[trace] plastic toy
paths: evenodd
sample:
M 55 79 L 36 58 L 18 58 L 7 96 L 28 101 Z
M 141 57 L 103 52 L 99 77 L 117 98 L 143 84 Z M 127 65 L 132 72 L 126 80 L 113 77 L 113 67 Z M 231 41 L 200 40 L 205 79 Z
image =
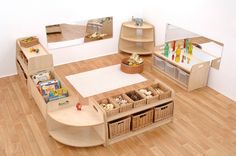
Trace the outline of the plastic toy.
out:
M 164 54 L 167 58 L 169 54 L 169 44 L 167 43 L 165 43 L 164 52 Z
M 30 47 L 29 50 L 31 53 L 34 52 L 39 53 L 40 50 L 37 48 Z
M 83 110 L 82 109 L 82 105 L 79 103 L 76 104 L 76 109 L 79 111 Z
M 175 47 L 176 41 L 173 41 L 172 51 L 175 51 Z
M 189 54 L 192 55 L 193 46 L 191 41 L 190 43 L 189 46 Z

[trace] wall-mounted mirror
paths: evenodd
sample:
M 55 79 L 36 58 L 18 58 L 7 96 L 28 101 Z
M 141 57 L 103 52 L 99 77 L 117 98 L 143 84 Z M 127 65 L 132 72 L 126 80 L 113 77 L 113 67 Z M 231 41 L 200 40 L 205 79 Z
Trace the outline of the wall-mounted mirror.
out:
M 91 20 L 80 21 L 72 23 L 67 23 L 48 25 L 46 27 L 46 31 L 48 46 L 49 49 L 61 48 L 62 47 L 71 46 L 81 44 L 88 42 L 100 40 L 105 39 L 112 38 L 113 34 L 113 18 L 111 17 L 103 17 L 105 18 L 89 19 Z
M 189 31 L 173 25 L 169 24 L 167 24 L 165 40 L 165 42 L 170 43 L 170 45 L 172 45 L 180 43 L 182 48 L 187 45 L 184 45 L 187 39 L 189 43 L 191 43 L 194 48 L 196 48 L 201 49 L 202 55 L 201 53 L 198 59 L 209 59 L 210 62 L 211 60 L 211 66 L 216 69 L 219 69 L 222 55 L 223 49 L 224 44 L 195 33 Z

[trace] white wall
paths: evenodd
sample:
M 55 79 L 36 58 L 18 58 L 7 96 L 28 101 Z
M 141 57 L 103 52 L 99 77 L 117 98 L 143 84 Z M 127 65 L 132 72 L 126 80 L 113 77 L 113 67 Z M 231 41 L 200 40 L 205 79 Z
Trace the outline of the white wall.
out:
M 211 69 L 208 84 L 208 86 L 229 97 L 234 100 L 236 100 L 236 74 L 235 70 L 236 64 L 236 13 L 235 5 L 236 7 L 236 1 L 226 0 L 180 0 L 176 1 L 170 0 L 147 0 L 144 7 L 144 11 L 143 18 L 155 25 L 156 29 L 156 44 L 164 44 L 166 23 L 169 23 L 186 29 L 196 33 L 213 39 L 224 43 L 224 50 L 221 63 L 220 70 Z
M 132 16 L 142 16 L 142 6 L 140 2 L 133 6 L 133 2 L 125 1 L 124 0 L 118 1 L 101 0 L 97 1 L 61 0 L 57 1 L 43 0 L 9 0 L 1 3 L 0 8 L 0 21 L 1 19 L 0 30 L 0 77 L 16 74 L 15 59 L 15 40 L 21 37 L 34 35 L 38 36 L 43 45 L 47 46 L 46 41 L 45 27 L 46 25 L 84 20 L 109 16 L 113 16 L 113 38 L 101 41 L 93 42 L 71 47 L 48 51 L 53 54 L 55 65 L 101 56 L 117 52 L 119 35 L 121 23 L 125 21 L 130 20 Z

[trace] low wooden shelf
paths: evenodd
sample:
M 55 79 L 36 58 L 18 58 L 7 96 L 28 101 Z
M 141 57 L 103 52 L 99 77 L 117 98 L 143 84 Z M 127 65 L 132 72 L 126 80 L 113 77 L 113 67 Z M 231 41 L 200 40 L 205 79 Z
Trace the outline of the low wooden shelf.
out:
M 181 87 L 189 91 L 206 86 L 207 84 L 209 71 L 210 69 L 211 61 L 212 57 L 204 53 L 201 53 L 201 51 L 195 47 L 194 47 L 192 55 L 188 55 L 184 56 L 190 59 L 189 63 L 183 62 L 181 62 L 181 60 L 184 54 L 181 53 L 180 60 L 179 62 L 177 62 L 171 58 L 171 54 L 169 54 L 169 57 L 164 56 L 164 52 L 162 48 L 158 47 L 154 50 L 153 57 L 153 69 L 154 69 L 164 74 L 168 78 L 174 82 Z
M 133 53 L 137 53 L 141 55 L 149 55 L 152 53 L 154 46 L 155 42 L 154 33 L 154 26 L 148 23 L 144 22 L 142 26 L 138 26 L 134 24 L 136 23 L 132 21 L 128 22 L 124 22 L 121 27 L 120 37 L 119 42 L 119 50 L 123 52 L 132 54 Z

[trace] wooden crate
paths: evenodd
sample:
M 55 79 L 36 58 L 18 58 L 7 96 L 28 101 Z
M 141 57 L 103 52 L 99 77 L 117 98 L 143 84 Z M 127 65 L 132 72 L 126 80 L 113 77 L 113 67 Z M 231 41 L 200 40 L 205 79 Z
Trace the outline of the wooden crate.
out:
M 141 92 L 140 93 L 140 89 L 138 90 L 140 94 L 142 94 L 146 99 L 146 103 L 148 104 L 153 103 L 159 100 L 159 94 L 157 94 L 157 93 L 153 88 L 149 86 L 150 87 L 143 88 L 141 89 L 145 89 L 152 92 L 152 97 L 148 98 Z
M 33 46 L 39 44 L 39 42 L 38 38 L 34 37 L 29 37 L 19 40 L 21 46 L 25 48 L 28 48 Z
M 154 108 L 154 122 L 155 122 L 166 119 L 173 116 L 174 103 L 172 101 L 171 103 L 163 104 L 158 106 Z
M 171 97 L 171 90 L 170 90 L 162 84 L 160 83 L 156 83 L 150 86 L 157 92 L 158 95 L 159 93 L 159 98 L 160 100 L 165 99 Z
M 141 106 L 146 105 L 146 101 L 145 97 L 136 90 L 135 90 L 125 93 L 128 97 L 132 100 L 134 108 L 136 107 L 140 107 Z M 130 95 L 134 93 L 138 94 L 136 95 L 141 99 L 136 101 L 132 99 Z
M 125 94 L 121 94 L 117 95 L 111 97 L 112 102 L 117 104 L 118 105 L 119 105 L 119 108 L 120 112 L 124 112 L 129 110 L 133 108 L 133 101 Z M 118 103 L 115 99 L 119 96 L 120 96 L 124 99 L 128 101 L 127 104 L 119 104 Z
M 153 123 L 153 111 L 154 113 L 153 109 L 148 110 L 143 112 L 140 112 L 136 114 L 132 115 L 132 130 L 136 130 L 144 127 L 149 125 Z
M 125 117 L 125 118 L 114 121 L 110 123 L 108 123 L 109 131 L 109 138 L 111 139 L 120 135 L 130 132 L 131 117 Z
M 106 112 L 106 115 L 107 117 L 118 114 L 119 112 L 119 105 L 117 105 L 117 104 L 113 102 L 113 99 L 112 101 L 110 97 L 108 98 L 107 98 L 97 101 L 98 104 L 101 108 L 102 109 Z M 104 100 L 108 100 L 109 103 L 113 104 L 113 108 L 114 107 L 112 110 L 105 110 L 101 105 Z

